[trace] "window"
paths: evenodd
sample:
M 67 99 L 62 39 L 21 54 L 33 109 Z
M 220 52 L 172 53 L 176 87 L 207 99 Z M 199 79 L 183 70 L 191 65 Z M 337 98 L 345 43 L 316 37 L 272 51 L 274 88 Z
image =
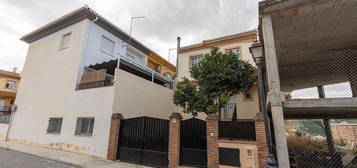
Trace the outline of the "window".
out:
M 102 36 L 101 44 L 101 48 L 100 50 L 105 53 L 112 56 L 114 55 L 114 48 L 115 42 L 104 36 Z
M 231 49 L 226 51 L 231 52 L 238 55 L 240 58 L 240 49 L 238 48 L 234 49 Z
M 9 89 L 14 89 L 16 84 L 14 81 L 7 81 L 5 87 Z
M 245 101 L 249 101 L 253 99 L 252 95 L 253 97 L 252 92 L 250 88 L 248 90 L 247 88 L 244 92 L 244 99 Z
M 197 56 L 191 57 L 191 67 L 198 64 L 203 58 L 202 54 L 201 56 Z
M 61 45 L 60 49 L 70 48 L 69 47 L 69 46 L 71 38 L 71 33 L 70 33 L 63 35 L 61 43 Z
M 58 133 L 58 135 L 61 131 L 61 127 L 63 118 L 50 118 L 49 121 L 47 132 L 48 133 Z
M 75 133 L 77 135 L 84 135 L 91 136 L 93 132 L 94 122 L 94 118 L 77 118 L 76 128 Z

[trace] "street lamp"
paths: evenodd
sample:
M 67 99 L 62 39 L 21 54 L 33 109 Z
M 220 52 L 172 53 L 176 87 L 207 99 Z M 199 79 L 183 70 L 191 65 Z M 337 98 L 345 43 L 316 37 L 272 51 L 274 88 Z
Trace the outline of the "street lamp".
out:
M 259 90 L 260 94 L 259 95 L 261 111 L 263 112 L 264 118 L 264 123 L 266 136 L 268 148 L 268 152 L 267 165 L 268 168 L 277 168 L 277 162 L 275 158 L 275 156 L 273 152 L 273 147 L 271 133 L 270 125 L 270 121 L 267 110 L 265 90 L 265 89 L 262 70 L 263 54 L 263 44 L 259 43 L 254 43 L 249 49 L 255 63 L 256 63 L 258 71 L 258 80 Z

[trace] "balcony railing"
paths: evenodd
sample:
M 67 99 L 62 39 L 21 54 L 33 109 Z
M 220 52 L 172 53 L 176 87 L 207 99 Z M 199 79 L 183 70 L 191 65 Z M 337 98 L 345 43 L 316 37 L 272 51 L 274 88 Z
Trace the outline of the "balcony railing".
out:
M 93 88 L 108 86 L 109 86 L 113 85 L 114 81 L 111 79 L 107 79 L 105 80 L 98 81 L 83 83 L 77 84 L 77 85 L 76 89 L 79 90 Z
M 11 108 L 10 106 L 0 106 L 0 112 L 4 113 L 5 112 L 10 112 Z

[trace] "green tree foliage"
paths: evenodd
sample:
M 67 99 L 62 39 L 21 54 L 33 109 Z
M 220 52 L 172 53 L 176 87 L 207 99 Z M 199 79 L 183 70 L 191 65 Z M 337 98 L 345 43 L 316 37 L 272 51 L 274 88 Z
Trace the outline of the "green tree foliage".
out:
M 210 53 L 205 55 L 201 61 L 192 67 L 190 72 L 192 81 L 186 78 L 179 82 L 174 93 L 174 104 L 182 108 L 185 113 L 189 113 L 195 116 L 200 112 L 203 112 L 207 114 L 217 114 L 224 105 L 228 103 L 230 97 L 241 92 L 250 87 L 255 83 L 255 79 L 253 76 L 255 69 L 251 64 L 238 58 L 240 56 L 231 52 L 226 53 L 220 52 L 218 48 L 213 48 Z

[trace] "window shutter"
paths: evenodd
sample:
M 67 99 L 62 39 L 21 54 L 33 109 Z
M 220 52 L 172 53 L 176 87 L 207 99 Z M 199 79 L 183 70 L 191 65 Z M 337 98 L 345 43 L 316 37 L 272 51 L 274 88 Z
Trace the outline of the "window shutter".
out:
M 80 134 L 81 133 L 82 119 L 78 118 L 77 120 L 75 134 Z

